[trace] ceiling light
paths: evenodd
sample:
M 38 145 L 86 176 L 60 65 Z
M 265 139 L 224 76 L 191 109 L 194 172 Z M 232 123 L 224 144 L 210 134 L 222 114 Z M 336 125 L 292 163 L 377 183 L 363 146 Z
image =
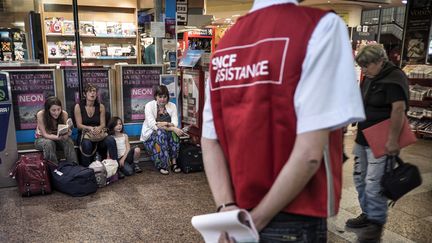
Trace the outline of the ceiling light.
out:
M 380 5 L 377 7 L 382 8 L 382 6 Z
M 407 0 L 402 0 L 402 2 L 401 0 L 402 4 L 407 4 Z

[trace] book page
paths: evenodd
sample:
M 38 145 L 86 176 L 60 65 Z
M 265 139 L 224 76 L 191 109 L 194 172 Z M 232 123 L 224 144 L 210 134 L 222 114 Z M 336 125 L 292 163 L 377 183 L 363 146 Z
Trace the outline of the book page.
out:
M 192 225 L 200 232 L 204 239 L 206 243 L 211 242 L 218 242 L 219 237 L 222 232 L 227 232 L 230 236 L 235 238 L 236 242 L 259 242 L 259 236 L 253 223 L 250 214 L 246 210 L 240 209 L 239 210 L 235 210 L 219 213 L 208 214 L 196 216 L 192 217 Z
M 58 127 L 57 136 L 62 136 L 68 134 L 69 130 L 73 127 L 73 123 L 71 118 L 69 118 L 66 122 L 66 124 L 59 124 Z

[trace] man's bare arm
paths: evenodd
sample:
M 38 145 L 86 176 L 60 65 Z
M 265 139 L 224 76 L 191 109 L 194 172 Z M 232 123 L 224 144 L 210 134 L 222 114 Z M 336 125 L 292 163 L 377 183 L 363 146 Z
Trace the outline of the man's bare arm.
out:
M 305 186 L 320 167 L 323 154 L 323 150 L 329 139 L 329 130 L 318 130 L 297 135 L 294 147 L 288 161 L 282 169 L 270 190 L 255 209 L 252 212 L 252 217 L 256 226 L 259 231 L 265 227 L 273 217 L 289 204 L 304 188 Z
M 229 170 L 226 160 L 221 147 L 218 140 L 202 138 L 201 142 L 203 154 L 203 158 L 206 175 L 216 204 L 218 206 L 226 203 L 235 202 Z

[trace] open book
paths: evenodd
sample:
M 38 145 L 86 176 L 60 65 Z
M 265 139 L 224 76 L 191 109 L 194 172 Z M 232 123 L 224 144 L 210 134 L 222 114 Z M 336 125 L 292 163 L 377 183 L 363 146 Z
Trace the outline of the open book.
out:
M 68 133 L 70 128 L 71 130 L 73 126 L 73 124 L 72 120 L 70 117 L 66 122 L 66 124 L 60 124 L 58 125 L 57 136 L 62 136 Z
M 191 221 L 193 226 L 200 232 L 203 237 L 205 242 L 208 243 L 218 242 L 218 240 L 222 232 L 227 232 L 230 237 L 234 237 L 237 242 L 259 242 L 259 235 L 252 221 L 250 214 L 246 210 L 242 209 L 227 211 L 225 212 L 208 214 L 196 216 L 192 217 Z

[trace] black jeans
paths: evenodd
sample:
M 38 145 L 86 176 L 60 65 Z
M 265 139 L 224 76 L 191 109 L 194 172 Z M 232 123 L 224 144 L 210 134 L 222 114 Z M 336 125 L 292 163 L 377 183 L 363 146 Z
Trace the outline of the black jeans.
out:
M 286 213 L 281 212 L 274 217 L 270 222 L 260 233 L 260 243 L 281 242 L 292 242 L 325 243 L 327 240 L 327 222 L 326 218 L 320 218 L 304 216 Z
M 107 158 L 107 147 L 105 141 L 106 139 L 103 140 L 99 142 L 91 142 L 90 140 L 86 139 L 80 140 L 80 136 L 77 141 L 81 141 L 81 149 L 82 149 L 81 158 L 80 164 L 83 166 L 88 167 L 95 159 L 95 153 L 93 154 L 91 153 L 95 150 L 94 149 L 96 145 L 97 147 L 96 151 L 100 154 L 102 160 Z M 83 154 L 84 153 L 92 156 L 87 156 Z

